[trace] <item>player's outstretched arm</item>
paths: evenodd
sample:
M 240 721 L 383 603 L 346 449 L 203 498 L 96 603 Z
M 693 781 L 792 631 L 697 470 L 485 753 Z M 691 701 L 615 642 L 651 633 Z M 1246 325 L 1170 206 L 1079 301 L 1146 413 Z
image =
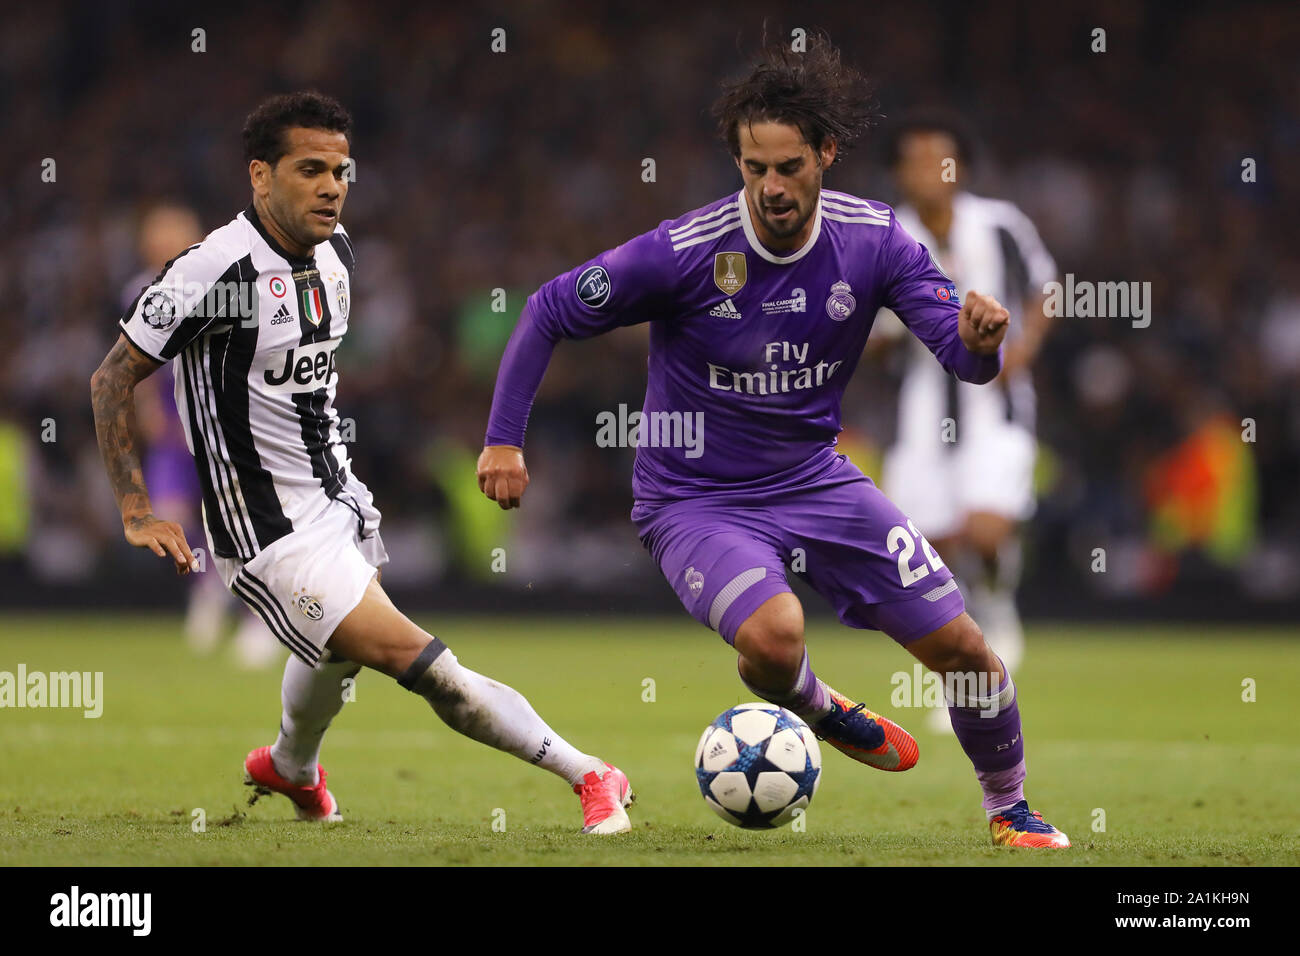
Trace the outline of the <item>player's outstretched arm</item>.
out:
M 534 322 L 531 301 L 525 308 L 506 348 L 499 368 L 484 446 L 476 466 L 479 490 L 505 510 L 520 507 L 521 497 L 529 482 L 522 449 L 530 410 L 556 343 L 554 337 L 543 333 Z
M 926 248 L 909 235 L 893 218 L 881 253 L 886 289 L 883 305 L 893 310 L 907 327 L 935 356 L 946 371 L 963 381 L 975 384 L 984 384 L 993 380 L 1001 370 L 1002 360 L 1001 345 L 1006 333 L 1008 313 L 993 297 L 971 292 L 961 306 L 957 306 L 957 289 Z
M 527 301 L 499 365 L 487 430 L 477 469 L 479 490 L 506 510 L 518 507 L 529 478 L 522 452 L 529 413 L 556 343 L 564 339 L 585 339 L 611 330 L 669 315 L 677 274 L 665 222 L 657 229 L 637 237 L 544 284 Z
M 186 574 L 195 567 L 195 560 L 179 524 L 158 519 L 152 513 L 150 500 L 144 484 L 134 394 L 136 384 L 160 368 L 160 363 L 136 350 L 122 335 L 91 378 L 91 398 L 98 442 L 122 517 L 126 541 L 135 546 L 148 548 L 159 556 L 172 556 L 178 574 Z

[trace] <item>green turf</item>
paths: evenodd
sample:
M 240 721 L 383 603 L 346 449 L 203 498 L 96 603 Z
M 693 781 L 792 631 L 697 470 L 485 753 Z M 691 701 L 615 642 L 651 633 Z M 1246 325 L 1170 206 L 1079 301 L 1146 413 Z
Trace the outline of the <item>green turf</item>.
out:
M 248 807 L 240 773 L 243 754 L 272 740 L 278 717 L 278 671 L 243 673 L 224 655 L 196 658 L 183 645 L 174 619 L 76 616 L 0 617 L 0 671 L 104 671 L 104 713 L 97 721 L 72 710 L 0 709 L 0 865 L 298 864 L 1117 865 L 1294 864 L 1300 857 L 1300 641 L 1295 630 L 1034 626 L 1017 686 L 1026 730 L 1030 802 L 1076 842 L 1065 854 L 991 848 L 971 767 L 953 738 L 927 733 L 919 710 L 890 706 L 890 674 L 911 670 L 911 658 L 885 638 L 818 621 L 808 627 L 814 665 L 822 677 L 914 730 L 921 744 L 921 762 L 905 775 L 876 772 L 825 748 L 824 782 L 806 817 L 806 831 L 745 832 L 722 823 L 707 809 L 696 788 L 690 762 L 699 733 L 718 712 L 749 698 L 735 675 L 734 657 L 716 637 L 685 618 L 654 621 L 461 618 L 421 622 L 447 640 L 465 664 L 515 686 L 569 740 L 624 767 L 639 795 L 632 834 L 606 839 L 581 837 L 577 800 L 555 777 L 457 736 L 438 722 L 428 706 L 377 674 L 366 673 L 326 739 L 322 758 L 348 821 L 323 827 L 292 822 L 288 802 L 278 796 Z M 1242 702 L 1242 679 L 1256 680 L 1257 702 Z M 191 830 L 196 807 L 206 811 L 206 832 Z M 642 701 L 645 678 L 654 679 L 655 701 Z M 1104 832 L 1093 828 L 1098 808 L 1106 813 Z

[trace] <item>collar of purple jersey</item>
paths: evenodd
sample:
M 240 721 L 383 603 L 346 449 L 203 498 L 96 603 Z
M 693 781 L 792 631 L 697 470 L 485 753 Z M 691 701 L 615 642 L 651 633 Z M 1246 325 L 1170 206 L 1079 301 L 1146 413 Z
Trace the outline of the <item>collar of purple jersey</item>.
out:
M 763 245 L 755 232 L 746 196 L 742 188 L 737 195 L 740 211 L 740 219 L 744 234 L 752 250 L 766 261 L 780 265 L 786 265 L 798 261 L 810 252 L 818 240 L 822 226 L 822 201 L 819 193 L 812 230 L 807 241 L 800 248 L 785 256 L 778 255 Z

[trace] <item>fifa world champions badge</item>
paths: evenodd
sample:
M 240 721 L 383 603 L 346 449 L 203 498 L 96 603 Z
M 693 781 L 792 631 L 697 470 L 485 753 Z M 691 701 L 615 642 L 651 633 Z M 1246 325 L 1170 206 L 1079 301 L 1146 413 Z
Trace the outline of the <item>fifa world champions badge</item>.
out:
M 715 254 L 714 273 L 715 285 L 727 296 L 735 295 L 747 282 L 747 265 L 744 253 L 740 252 L 722 252 Z

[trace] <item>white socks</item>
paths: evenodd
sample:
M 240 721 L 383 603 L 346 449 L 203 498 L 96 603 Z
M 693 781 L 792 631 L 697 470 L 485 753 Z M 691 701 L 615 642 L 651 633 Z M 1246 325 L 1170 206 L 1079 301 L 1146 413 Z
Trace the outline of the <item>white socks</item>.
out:
M 407 689 L 425 698 L 444 722 L 459 733 L 555 773 L 572 786 L 581 783 L 587 772 L 603 770 L 603 762 L 574 748 L 543 721 L 524 697 L 512 688 L 463 667 L 445 644 L 435 637 L 398 682 Z
M 322 738 L 331 721 L 343 707 L 345 692 L 342 681 L 347 678 L 355 678 L 361 666 L 351 662 L 322 663 L 316 670 L 291 654 L 286 662 L 282 686 L 282 714 L 279 734 L 271 749 L 272 763 L 277 773 L 288 781 L 301 785 L 313 785 L 318 781 L 317 768 Z
M 555 773 L 572 786 L 581 783 L 587 772 L 604 770 L 603 762 L 574 748 L 540 719 L 527 700 L 514 689 L 461 666 L 453 653 L 436 637 L 398 682 L 426 699 L 444 722 L 459 733 Z M 323 735 L 344 704 L 344 679 L 355 678 L 361 667 L 353 662 L 322 663 L 315 670 L 291 654 L 286 663 L 282 687 L 282 712 L 280 732 L 270 752 L 277 774 L 298 785 L 313 785 L 318 781 L 317 768 Z

